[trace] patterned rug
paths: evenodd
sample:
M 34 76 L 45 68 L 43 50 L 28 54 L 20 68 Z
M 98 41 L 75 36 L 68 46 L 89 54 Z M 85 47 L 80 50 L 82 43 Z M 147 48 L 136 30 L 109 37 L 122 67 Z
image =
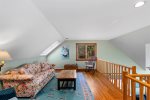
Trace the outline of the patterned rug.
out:
M 76 88 L 76 90 L 71 89 L 67 89 L 57 90 L 57 79 L 55 77 L 50 81 L 49 82 L 37 95 L 36 98 L 36 100 L 94 100 L 94 98 L 93 94 L 92 94 L 90 89 L 82 73 L 77 73 Z M 19 100 L 30 100 L 29 98 L 27 99 L 23 98 L 19 98 Z

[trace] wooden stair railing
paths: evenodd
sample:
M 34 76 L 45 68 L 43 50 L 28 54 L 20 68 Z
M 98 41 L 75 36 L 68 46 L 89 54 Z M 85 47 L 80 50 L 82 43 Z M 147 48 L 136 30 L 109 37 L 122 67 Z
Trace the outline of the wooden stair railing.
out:
M 146 99 L 146 100 L 150 100 L 150 74 L 137 74 L 136 72 L 136 68 L 134 68 L 134 70 L 132 74 L 130 74 L 126 71 L 123 71 L 123 100 L 129 100 L 128 97 L 128 96 L 131 96 L 131 100 L 136 100 L 136 85 L 134 85 L 138 83 L 139 85 L 139 91 L 140 91 L 138 95 L 139 95 L 139 100 L 145 100 L 144 97 L 145 95 Z M 129 95 L 128 92 L 128 88 L 127 90 L 128 85 L 128 81 L 131 81 L 131 94 Z
M 146 100 L 150 100 L 150 74 L 137 74 L 136 71 L 136 66 L 132 66 L 132 68 L 128 67 L 127 66 L 113 63 L 99 59 L 97 61 L 97 70 L 105 76 L 111 83 L 123 93 L 123 100 L 136 100 L 136 91 L 137 93 L 136 85 L 138 82 L 139 86 L 139 100 L 145 100 L 144 97 L 146 97 Z
M 110 62 L 99 59 L 97 59 L 97 71 L 98 71 L 104 75 L 113 85 L 121 91 L 123 91 L 122 87 L 123 89 L 122 80 L 122 72 L 124 71 L 128 71 L 126 72 L 131 73 L 132 69 L 132 68 L 125 66 L 126 65 L 117 64 Z M 128 85 L 129 84 L 127 88 L 128 90 L 128 94 L 130 94 L 131 88 L 130 90 L 131 81 L 128 81 Z

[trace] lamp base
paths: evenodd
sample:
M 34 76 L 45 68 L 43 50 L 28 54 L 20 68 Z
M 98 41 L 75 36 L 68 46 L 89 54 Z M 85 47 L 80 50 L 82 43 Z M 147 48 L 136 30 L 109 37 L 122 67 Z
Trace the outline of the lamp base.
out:
M 0 70 L 1 72 L 1 68 L 5 65 L 4 64 L 0 64 Z

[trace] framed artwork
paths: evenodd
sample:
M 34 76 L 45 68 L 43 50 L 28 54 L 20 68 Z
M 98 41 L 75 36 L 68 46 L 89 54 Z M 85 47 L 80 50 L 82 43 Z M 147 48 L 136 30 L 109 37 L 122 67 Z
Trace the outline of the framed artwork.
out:
M 86 61 L 90 60 L 94 57 L 97 57 L 97 44 L 95 43 L 76 43 L 76 60 L 79 61 Z
M 61 51 L 61 55 L 65 58 L 69 58 L 69 48 L 68 48 L 64 46 L 63 46 Z

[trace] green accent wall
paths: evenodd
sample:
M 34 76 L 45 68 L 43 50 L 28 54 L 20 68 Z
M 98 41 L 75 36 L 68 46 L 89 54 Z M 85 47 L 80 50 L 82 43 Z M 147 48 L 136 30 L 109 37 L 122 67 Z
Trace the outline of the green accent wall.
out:
M 46 61 L 46 57 L 42 56 L 44 57 L 39 56 L 39 57 L 28 58 L 24 59 L 16 60 L 7 61 L 3 67 L 2 68 L 2 72 L 6 71 L 7 70 L 15 68 L 23 64 L 30 63 L 35 63 L 42 62 Z
M 47 61 L 50 63 L 52 63 L 56 64 L 56 68 L 60 69 L 63 68 L 64 64 L 75 64 L 76 62 L 76 43 L 97 43 L 97 57 L 101 59 L 116 63 L 125 65 L 129 66 L 133 66 L 134 65 L 138 66 L 134 61 L 127 56 L 121 51 L 117 48 L 112 45 L 109 41 L 97 41 L 99 40 L 95 41 L 87 40 L 83 41 L 79 40 L 68 40 L 66 41 L 57 48 L 50 54 L 47 57 Z M 63 46 L 69 48 L 70 52 L 69 58 L 66 58 L 62 57 L 61 52 Z M 77 61 L 77 64 L 81 67 L 85 67 L 85 61 Z
M 73 64 L 77 63 L 79 66 L 84 68 L 85 66 L 85 61 L 76 61 L 76 43 L 97 43 L 97 57 L 101 59 L 106 60 L 111 62 L 125 65 L 129 66 L 133 66 L 133 65 L 137 66 L 137 72 L 140 73 L 149 73 L 149 71 L 146 71 L 140 67 L 131 59 L 127 56 L 120 50 L 113 45 L 112 45 L 110 41 L 101 41 L 97 40 L 97 41 L 86 40 L 80 41 L 82 40 L 68 40 L 64 42 L 52 52 L 47 56 L 47 59 L 45 56 L 41 57 L 41 56 L 25 59 L 16 60 L 8 61 L 6 63 L 4 67 L 2 67 L 2 71 L 0 72 L 3 72 L 9 69 L 15 68 L 23 64 L 28 63 L 33 63 L 46 62 L 46 61 L 52 64 L 56 64 L 56 68 L 58 69 L 60 68 L 61 70 L 64 66 L 64 64 Z M 70 52 L 69 58 L 65 58 L 61 55 L 61 51 L 63 46 L 66 47 L 68 47 Z

